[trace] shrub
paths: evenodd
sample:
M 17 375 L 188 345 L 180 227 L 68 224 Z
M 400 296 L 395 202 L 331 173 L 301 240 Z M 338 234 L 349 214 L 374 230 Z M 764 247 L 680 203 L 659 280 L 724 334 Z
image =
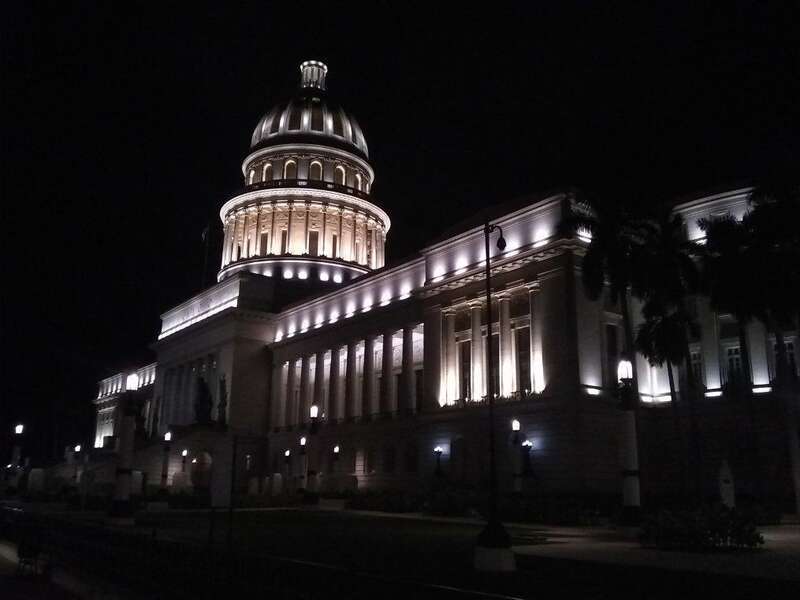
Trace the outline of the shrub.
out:
M 665 549 L 709 552 L 714 551 L 759 548 L 764 542 L 763 537 L 758 531 L 752 513 L 726 507 L 720 504 L 689 511 L 673 511 L 663 510 L 647 518 L 643 524 L 640 540 L 643 545 Z

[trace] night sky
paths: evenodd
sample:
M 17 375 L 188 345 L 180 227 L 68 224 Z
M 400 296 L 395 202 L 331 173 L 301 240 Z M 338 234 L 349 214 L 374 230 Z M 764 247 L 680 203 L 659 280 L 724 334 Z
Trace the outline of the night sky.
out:
M 38 9 L 19 1 L 3 18 L 3 174 L 2 411 L 2 439 L 17 418 L 29 423 L 31 452 L 40 453 L 88 439 L 92 426 L 92 403 L 98 378 L 154 359 L 148 348 L 158 333 L 160 313 L 201 290 L 203 258 L 202 229 L 213 224 L 208 281 L 219 266 L 221 228 L 217 210 L 242 185 L 241 164 L 259 116 L 296 89 L 302 59 L 325 60 L 330 93 L 356 116 L 365 132 L 377 178 L 372 195 L 394 220 L 388 239 L 389 260 L 404 257 L 479 207 L 559 186 L 577 186 L 594 199 L 644 204 L 792 169 L 799 154 L 800 57 L 799 14 L 794 3 L 663 3 L 660 9 L 614 3 L 523 3 L 537 7 L 503 9 L 500 3 L 482 3 L 473 12 L 460 2 L 451 11 L 438 3 L 311 4 L 264 3 L 208 10 L 193 2 L 165 9 L 166 3 L 42 3 Z

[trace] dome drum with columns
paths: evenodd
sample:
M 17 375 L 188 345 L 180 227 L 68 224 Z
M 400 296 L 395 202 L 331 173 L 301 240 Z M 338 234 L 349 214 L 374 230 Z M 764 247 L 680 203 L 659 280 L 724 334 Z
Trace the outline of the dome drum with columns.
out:
M 251 140 L 251 152 L 243 162 L 245 190 L 228 201 L 219 212 L 225 229 L 220 280 L 242 269 L 276 278 L 339 283 L 383 266 L 386 234 L 391 226 L 388 215 L 369 200 L 375 173 L 367 161 L 368 151 L 364 136 L 354 118 L 329 100 L 325 85 L 327 67 L 319 61 L 307 61 L 301 64 L 301 88 L 290 102 L 278 105 L 259 121 Z

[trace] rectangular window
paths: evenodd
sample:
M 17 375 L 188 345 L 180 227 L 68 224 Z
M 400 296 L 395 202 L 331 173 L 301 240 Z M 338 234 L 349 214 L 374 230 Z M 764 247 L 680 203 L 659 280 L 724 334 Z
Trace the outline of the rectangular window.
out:
M 743 374 L 742 369 L 742 364 L 740 348 L 736 346 L 734 347 L 730 347 L 726 349 L 727 380 L 728 382 L 735 381 L 741 378 Z
M 514 330 L 514 334 L 516 337 L 517 363 L 517 387 L 519 391 L 530 390 L 531 385 L 530 366 L 530 331 L 528 327 L 522 327 Z
M 262 233 L 260 237 L 260 254 L 263 256 L 267 254 L 269 250 L 269 233 Z
M 288 231 L 284 229 L 284 230 L 281 231 L 281 238 L 280 253 L 282 254 L 286 254 L 287 250 L 288 235 Z
M 698 384 L 702 385 L 704 381 L 704 372 L 702 355 L 701 351 L 697 350 L 698 351 L 691 351 L 690 355 L 691 357 L 691 362 L 692 376 Z
M 606 359 L 605 363 L 606 375 L 606 385 L 613 388 L 617 383 L 617 366 L 620 358 L 619 337 L 619 329 L 617 325 L 613 324 L 606 324 L 605 329 L 605 339 Z
M 500 385 L 499 384 L 499 335 L 495 334 L 492 334 L 490 345 L 492 356 L 492 371 L 491 375 L 493 380 L 493 385 L 494 393 L 499 396 Z
M 308 254 L 312 256 L 318 256 L 319 232 L 315 231 L 310 231 L 308 235 Z
M 416 412 L 420 412 L 424 396 L 424 369 L 418 369 L 414 371 L 415 377 L 415 399 L 416 407 L 415 405 Z
M 471 366 L 471 341 L 464 341 L 458 345 L 460 366 L 460 388 L 462 398 L 471 398 L 470 382 Z
M 330 254 L 332 258 L 336 258 L 337 257 L 338 249 L 338 236 L 335 234 L 332 235 L 331 245 L 331 249 Z
M 798 377 L 797 364 L 797 360 L 795 352 L 794 341 L 784 341 L 784 346 L 786 354 L 786 359 L 789 369 L 789 375 L 794 378 Z M 778 358 L 778 345 L 776 342 L 773 346 L 773 363 L 775 366 L 775 370 L 777 370 Z

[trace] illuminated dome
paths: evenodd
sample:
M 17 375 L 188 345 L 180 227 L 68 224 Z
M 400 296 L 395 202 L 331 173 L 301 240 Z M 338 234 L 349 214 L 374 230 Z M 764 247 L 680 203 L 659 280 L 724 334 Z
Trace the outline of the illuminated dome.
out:
M 295 97 L 274 107 L 259 120 L 251 139 L 251 148 L 255 149 L 295 141 L 328 145 L 355 152 L 364 158 L 368 158 L 368 147 L 362 131 L 355 118 L 336 103 L 332 101 L 326 89 L 325 79 L 328 67 L 323 63 L 316 61 L 306 61 L 300 65 L 301 75 L 301 83 L 299 91 Z
M 225 233 L 219 280 L 244 271 L 297 282 L 303 288 L 335 285 L 383 267 L 386 235 L 390 228 L 389 215 L 373 202 L 371 190 L 375 174 L 369 162 L 365 138 L 354 118 L 329 99 L 326 89 L 327 66 L 319 61 L 306 61 L 301 64 L 301 85 L 298 93 L 291 101 L 279 105 L 262 117 L 252 136 L 250 152 L 243 162 L 244 189 L 226 202 L 219 212 Z

